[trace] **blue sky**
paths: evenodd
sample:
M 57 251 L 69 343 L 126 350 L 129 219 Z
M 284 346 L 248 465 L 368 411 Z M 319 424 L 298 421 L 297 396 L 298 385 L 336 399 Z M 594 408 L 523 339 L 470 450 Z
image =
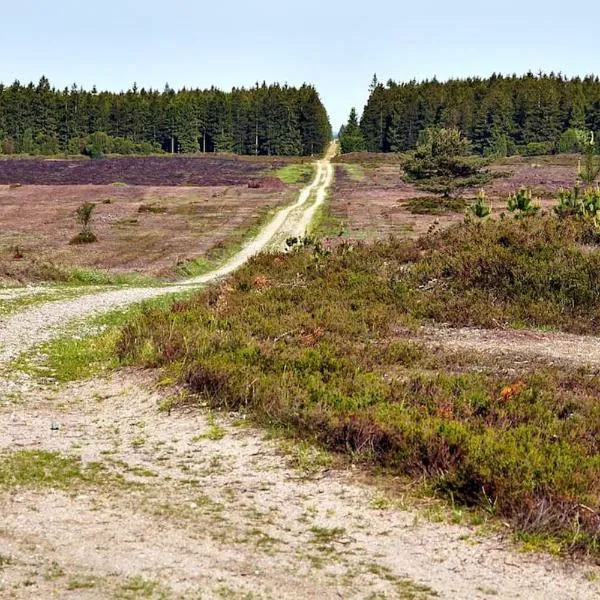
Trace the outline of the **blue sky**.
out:
M 59 88 L 73 83 L 118 91 L 137 81 L 139 87 L 163 88 L 167 81 L 172 87 L 249 86 L 258 81 L 314 84 L 319 89 L 336 130 L 353 105 L 361 112 L 372 75 L 376 72 L 381 81 L 480 75 L 545 70 L 575 74 L 600 73 L 599 1 L 583 0 L 578 3 L 532 0 L 493 2 L 466 0 L 447 2 L 424 0 L 407 2 L 374 0 L 357 3 L 352 2 L 304 0 L 296 3 L 268 0 L 253 3 L 236 0 L 212 2 L 173 0 L 107 0 L 92 2 L 68 0 L 3 0 L 0 12 L 0 82 L 38 80 L 43 73 Z

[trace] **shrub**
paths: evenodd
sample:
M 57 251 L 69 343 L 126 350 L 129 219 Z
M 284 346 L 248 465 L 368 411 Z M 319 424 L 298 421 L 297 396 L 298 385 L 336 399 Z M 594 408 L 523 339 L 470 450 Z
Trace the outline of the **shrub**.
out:
M 562 133 L 558 142 L 558 152 L 563 153 L 579 153 L 583 151 L 588 135 L 585 130 L 571 128 Z
M 78 207 L 76 211 L 76 218 L 81 227 L 81 231 L 71 239 L 70 244 L 76 244 L 91 243 L 97 241 L 97 237 L 91 230 L 91 222 L 93 213 L 96 206 L 94 203 L 86 202 Z
M 76 245 L 77 244 L 83 244 L 92 243 L 97 241 L 97 237 L 94 233 L 90 231 L 84 232 L 82 231 L 77 234 L 70 240 L 70 244 Z
M 66 153 L 70 155 L 85 154 L 87 153 L 86 149 L 88 142 L 86 138 L 70 138 L 67 143 L 66 149 Z
M 553 153 L 554 149 L 554 144 L 551 142 L 532 142 L 521 147 L 521 152 L 523 156 L 538 156 L 547 155 Z
M 487 164 L 485 160 L 470 154 L 470 145 L 467 139 L 463 137 L 458 129 L 440 129 L 428 128 L 421 133 L 416 150 L 411 153 L 404 166 L 407 179 L 411 181 L 416 181 L 419 187 L 435 193 L 441 193 L 447 197 L 453 192 L 462 188 L 481 184 L 489 180 L 490 175 L 481 171 L 482 167 Z
M 37 152 L 42 155 L 49 156 L 55 155 L 59 153 L 59 142 L 57 137 L 55 134 L 45 133 L 40 133 L 36 136 L 36 140 L 35 140 Z
M 110 144 L 109 136 L 103 132 L 96 132 L 88 137 L 85 152 L 91 159 L 99 159 L 105 154 L 109 152 Z
M 507 209 L 516 216 L 514 218 L 521 218 L 534 215 L 539 211 L 540 206 L 535 204 L 531 190 L 526 188 L 520 188 L 517 192 L 510 194 L 510 195 L 507 201 Z
M 466 205 L 465 200 L 457 198 L 424 197 L 426 198 L 416 198 L 409 200 L 406 206 L 408 211 L 413 214 L 425 214 L 438 215 L 448 213 L 463 211 Z
M 427 318 L 462 326 L 467 325 L 494 327 L 501 323 L 534 327 L 553 327 L 577 333 L 595 333 L 600 323 L 600 253 L 597 249 L 600 238 L 598 231 L 587 219 L 556 219 L 548 214 L 534 218 L 495 220 L 462 224 L 420 241 L 423 252 L 421 259 L 399 277 L 398 283 L 405 292 L 402 297 L 407 309 L 417 318 Z
M 11 155 L 15 153 L 15 144 L 13 140 L 9 138 L 4 138 L 1 144 L 1 150 L 3 154 Z
M 144 213 L 163 214 L 167 213 L 167 208 L 161 205 L 155 204 L 141 204 L 138 208 L 138 213 Z

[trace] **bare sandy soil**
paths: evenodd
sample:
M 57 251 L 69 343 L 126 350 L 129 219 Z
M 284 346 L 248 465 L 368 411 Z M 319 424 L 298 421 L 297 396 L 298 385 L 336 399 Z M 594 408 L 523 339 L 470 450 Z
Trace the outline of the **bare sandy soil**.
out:
M 25 186 L 14 188 L 0 185 L 0 221 L 3 225 L 0 235 L 0 277 L 27 280 L 31 261 L 44 261 L 69 267 L 77 266 L 120 271 L 131 271 L 160 276 L 172 276 L 175 263 L 200 256 L 256 223 L 266 212 L 291 202 L 297 191 L 296 186 L 250 189 L 246 186 L 213 187 L 75 186 L 56 186 Z M 96 244 L 69 245 L 69 241 L 80 230 L 75 218 L 75 209 L 84 202 L 97 203 L 91 227 L 100 240 Z M 15 245 L 22 252 L 23 258 L 15 261 Z
M 0 406 L 0 452 L 28 449 L 56 451 L 104 466 L 107 482 L 80 483 L 58 489 L 22 487 L 0 491 L 3 509 L 0 515 L 0 596 L 8 598 L 415 598 L 468 598 L 581 599 L 598 597 L 597 569 L 515 551 L 507 540 L 471 526 L 447 524 L 417 504 L 385 496 L 375 487 L 359 484 L 353 470 L 330 469 L 320 455 L 308 449 L 289 457 L 262 432 L 244 426 L 244 415 L 212 416 L 196 408 L 160 412 L 159 407 L 173 390 L 155 388 L 151 374 L 123 372 L 108 380 L 94 380 L 60 389 L 34 386 Z M 110 481 L 115 474 L 122 478 L 117 484 Z
M 517 363 L 517 357 L 521 357 L 521 362 L 542 361 L 546 363 L 574 367 L 585 367 L 600 368 L 600 338 L 557 332 L 547 332 L 528 330 L 500 329 L 456 328 L 439 326 L 435 327 L 424 327 L 421 333 L 424 340 L 432 344 L 438 344 L 444 348 L 452 350 L 466 350 L 504 358 L 510 357 L 513 364 Z

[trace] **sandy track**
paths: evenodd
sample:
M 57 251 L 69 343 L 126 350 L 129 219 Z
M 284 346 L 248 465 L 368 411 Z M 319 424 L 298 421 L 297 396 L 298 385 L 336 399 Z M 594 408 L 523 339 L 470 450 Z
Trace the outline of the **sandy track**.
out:
M 330 161 L 337 151 L 336 143 L 332 143 L 325 157 L 316 163 L 316 174 L 311 183 L 302 189 L 295 204 L 280 210 L 255 238 L 245 246 L 223 266 L 204 275 L 186 280 L 171 286 L 148 288 L 127 288 L 92 294 L 86 294 L 72 300 L 51 302 L 22 311 L 0 320 L 0 365 L 5 364 L 23 352 L 55 336 L 69 321 L 89 315 L 124 307 L 153 297 L 190 289 L 216 281 L 234 272 L 253 256 L 267 249 L 282 250 L 287 237 L 302 235 L 310 223 L 319 204 L 324 201 L 333 176 L 333 170 Z M 13 297 L 10 292 L 2 292 L 7 300 Z M 26 292 L 31 294 L 31 287 Z
M 422 332 L 425 341 L 432 344 L 438 344 L 447 349 L 475 351 L 498 357 L 519 356 L 525 360 L 535 361 L 579 367 L 600 368 L 600 338 L 593 336 L 586 336 L 555 332 L 547 332 L 528 330 L 437 327 L 425 327 Z
M 222 437 L 209 435 L 214 423 L 199 409 L 176 409 L 169 415 L 156 409 L 165 394 L 153 388 L 152 375 L 123 371 L 110 380 L 95 380 L 71 385 L 61 390 L 32 389 L 17 401 L 0 407 L 0 452 L 10 449 L 45 449 L 82 457 L 84 462 L 99 461 L 129 482 L 123 486 L 94 485 L 71 489 L 15 489 L 0 493 L 0 552 L 8 564 L 0 567 L 0 597 L 31 598 L 136 598 L 144 595 L 118 595 L 135 581 L 157 582 L 152 598 L 271 598 L 275 599 L 404 598 L 480 599 L 489 597 L 506 598 L 579 600 L 598 597 L 597 569 L 532 554 L 518 554 L 506 539 L 466 525 L 454 525 L 428 518 L 423 508 L 409 504 L 405 509 L 392 505 L 376 488 L 357 483 L 354 472 L 317 468 L 308 472 L 293 467 L 277 445 L 260 431 L 235 425 L 234 415 L 217 417 Z

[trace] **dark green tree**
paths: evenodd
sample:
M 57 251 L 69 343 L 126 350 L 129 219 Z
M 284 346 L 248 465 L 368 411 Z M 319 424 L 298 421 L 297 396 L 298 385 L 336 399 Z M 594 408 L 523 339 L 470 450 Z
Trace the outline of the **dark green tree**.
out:
M 344 129 L 343 134 L 340 139 L 341 152 L 344 154 L 352 152 L 359 152 L 365 150 L 365 143 L 362 132 L 359 126 L 357 115 L 355 108 L 352 108 L 349 117 L 348 121 Z

